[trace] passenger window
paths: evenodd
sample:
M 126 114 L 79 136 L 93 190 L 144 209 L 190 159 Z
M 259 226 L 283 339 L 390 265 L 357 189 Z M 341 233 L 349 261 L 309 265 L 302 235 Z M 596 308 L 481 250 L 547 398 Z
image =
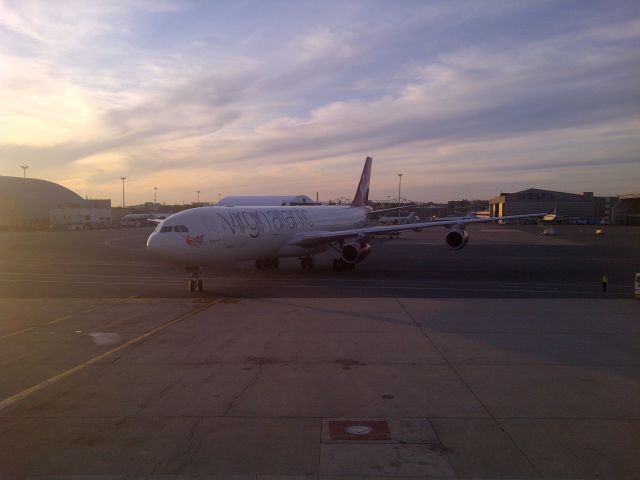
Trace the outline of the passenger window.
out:
M 160 231 L 161 233 L 170 232 L 174 229 L 173 228 L 172 226 L 163 226 Z

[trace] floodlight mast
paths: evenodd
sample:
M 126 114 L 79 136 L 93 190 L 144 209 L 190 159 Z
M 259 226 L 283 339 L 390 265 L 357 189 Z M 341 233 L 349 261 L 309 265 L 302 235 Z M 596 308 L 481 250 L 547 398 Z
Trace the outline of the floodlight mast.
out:
M 125 183 L 126 177 L 120 177 L 122 181 L 122 207 L 125 208 Z

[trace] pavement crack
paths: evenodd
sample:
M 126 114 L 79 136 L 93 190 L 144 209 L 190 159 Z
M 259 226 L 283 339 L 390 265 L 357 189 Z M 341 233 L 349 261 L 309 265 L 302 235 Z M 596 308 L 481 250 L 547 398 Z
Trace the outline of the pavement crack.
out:
M 205 417 L 199 417 L 197 421 L 192 425 L 188 435 L 187 444 L 184 450 L 178 453 L 166 463 L 169 464 L 173 461 L 181 457 L 186 457 L 184 461 L 175 470 L 176 474 L 182 472 L 193 460 L 201 445 L 204 436 L 197 437 L 196 432 L 203 422 Z M 152 475 L 156 473 L 157 468 L 164 462 L 161 459 L 153 468 L 151 472 Z
M 456 367 L 446 356 L 429 334 L 411 314 L 399 297 L 397 301 L 401 308 L 418 329 L 424 337 L 435 350 L 439 352 L 448 367 L 486 413 L 493 421 L 496 426 L 501 429 L 512 444 L 520 453 L 538 475 L 543 476 L 540 470 L 522 448 L 503 426 L 501 422 L 494 414 L 467 381 Z
M 227 416 L 231 410 L 251 386 L 255 385 L 259 380 L 262 374 L 262 365 L 258 363 L 257 367 L 256 372 L 252 380 L 244 386 L 244 387 L 229 403 L 222 416 Z
M 209 381 L 212 378 L 222 369 L 223 365 L 221 362 L 219 365 L 218 363 L 217 368 L 216 368 L 210 373 L 199 383 L 198 387 L 200 387 L 206 385 Z

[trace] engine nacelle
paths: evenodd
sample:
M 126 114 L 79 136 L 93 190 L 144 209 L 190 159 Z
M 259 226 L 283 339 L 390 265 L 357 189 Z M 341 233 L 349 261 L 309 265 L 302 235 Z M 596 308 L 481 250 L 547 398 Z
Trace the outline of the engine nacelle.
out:
M 345 263 L 350 264 L 355 264 L 361 261 L 368 256 L 371 250 L 370 244 L 363 242 L 350 242 L 352 243 L 345 244 L 342 249 L 342 259 Z
M 469 238 L 469 233 L 465 230 L 456 228 L 448 232 L 445 237 L 445 241 L 450 248 L 456 250 L 462 249 L 468 242 Z

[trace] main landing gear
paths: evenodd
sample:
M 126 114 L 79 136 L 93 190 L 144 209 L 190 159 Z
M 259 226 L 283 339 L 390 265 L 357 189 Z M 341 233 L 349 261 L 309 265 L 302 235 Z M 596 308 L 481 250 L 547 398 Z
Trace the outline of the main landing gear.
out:
M 191 278 L 188 282 L 188 291 L 191 292 L 196 292 L 194 291 L 203 292 L 203 280 L 199 276 L 200 272 L 199 267 L 187 267 L 187 271 L 192 274 Z
M 305 255 L 307 256 L 303 256 L 299 257 L 301 268 L 304 270 L 313 270 L 314 268 L 314 260 L 312 256 L 310 255 Z
M 279 266 L 279 259 L 276 257 L 262 257 L 255 260 L 255 267 L 258 269 L 277 269 Z

